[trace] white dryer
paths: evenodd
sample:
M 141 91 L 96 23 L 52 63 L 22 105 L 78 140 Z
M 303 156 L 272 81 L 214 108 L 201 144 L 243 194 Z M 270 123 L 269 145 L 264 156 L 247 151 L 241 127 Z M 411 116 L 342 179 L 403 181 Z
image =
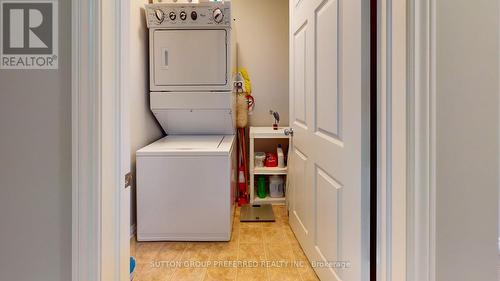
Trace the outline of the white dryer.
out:
M 234 41 L 231 31 L 230 1 L 193 4 L 163 3 L 146 5 L 146 16 L 149 29 L 150 49 L 150 103 L 152 111 L 168 136 L 148 146 L 137 151 L 137 237 L 139 241 L 158 241 L 162 240 L 185 241 L 226 241 L 230 239 L 236 192 L 236 174 L 235 99 L 232 90 L 231 73 L 235 70 Z
M 235 34 L 232 26 L 230 0 L 222 2 L 206 2 L 194 4 L 178 3 L 159 3 L 146 5 L 147 25 L 149 29 L 150 101 L 151 109 L 156 118 L 168 134 L 235 134 L 235 99 L 232 90 L 233 73 L 237 70 Z
M 197 4 L 161 3 L 146 5 L 146 11 L 147 25 L 149 29 L 150 67 L 150 91 L 231 91 L 233 86 L 231 78 L 236 66 L 235 38 L 231 23 L 231 8 L 229 0 L 222 2 L 206 2 Z

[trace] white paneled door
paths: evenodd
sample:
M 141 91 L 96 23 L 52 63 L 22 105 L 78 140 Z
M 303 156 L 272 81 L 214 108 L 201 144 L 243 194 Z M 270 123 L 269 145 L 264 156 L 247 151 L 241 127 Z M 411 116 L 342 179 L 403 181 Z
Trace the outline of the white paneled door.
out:
M 289 193 L 290 224 L 321 280 L 336 280 L 353 281 L 368 280 L 369 266 L 369 161 L 368 157 L 369 135 L 369 122 L 368 39 L 369 1 L 355 0 L 292 0 L 290 4 L 290 115 L 291 124 L 294 131 L 293 146 L 290 152 L 291 179 Z

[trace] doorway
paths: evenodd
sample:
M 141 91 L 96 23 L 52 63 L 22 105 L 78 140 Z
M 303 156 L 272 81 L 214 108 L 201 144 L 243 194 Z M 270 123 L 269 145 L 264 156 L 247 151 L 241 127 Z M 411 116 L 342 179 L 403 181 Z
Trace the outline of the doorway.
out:
M 332 183 L 331 178 L 332 180 L 332 176 L 329 176 L 333 173 L 326 171 L 328 170 L 323 170 L 323 172 L 317 172 L 320 170 L 316 170 L 317 173 L 315 174 L 322 176 L 325 181 L 323 186 L 326 187 Z M 189 246 L 187 244 L 183 246 L 179 244 L 180 246 L 175 245 L 175 243 L 162 242 L 158 242 L 158 244 L 161 243 L 161 247 L 174 247 L 184 248 L 183 254 Z M 365 257 L 363 260 L 363 271 L 365 275 L 363 276 L 368 276 L 368 271 L 366 271 L 368 268 L 368 261 Z M 363 205 L 363 213 L 364 219 L 368 219 L 368 213 L 369 209 L 368 205 Z M 318 7 L 322 7 L 326 8 L 327 6 L 322 6 L 324 5 L 328 5 L 328 7 L 329 9 L 330 5 L 334 5 L 331 3 L 335 3 L 336 6 L 338 2 L 334 1 L 327 1 L 322 4 L 323 5 L 318 5 Z M 152 252 L 146 251 L 146 257 L 147 255 L 155 252 L 155 250 L 151 248 L 148 247 L 150 246 L 145 246 L 144 250 L 149 248 L 151 251 Z M 276 206 L 275 209 L 276 213 L 278 213 L 279 214 L 283 212 L 281 209 L 283 207 Z M 325 127 L 327 128 L 323 128 L 323 132 L 329 133 L 329 130 L 332 128 Z M 364 239 L 368 239 L 369 237 L 370 236 L 366 235 L 368 233 L 364 233 L 363 235 Z M 295 213 L 300 215 L 300 208 L 299 208 L 295 210 Z M 369 224 L 363 224 L 363 225 L 366 229 L 364 230 L 366 230 L 370 229 L 368 227 Z M 364 240 L 365 246 L 368 246 L 368 240 Z M 367 181 L 363 184 L 367 184 L 368 182 L 368 178 L 365 178 L 363 179 Z M 365 203 L 368 202 L 368 197 L 365 197 L 364 200 L 366 200 Z M 291 243 L 289 240 L 289 244 L 291 244 L 296 243 L 292 241 Z M 153 127 L 157 125 L 153 123 L 152 128 L 155 128 Z M 264 230 L 264 226 L 262 226 L 262 233 Z M 369 72 L 365 72 L 364 75 L 367 75 L 368 73 Z M 369 78 L 367 77 L 369 76 L 364 76 L 365 79 Z M 365 139 L 365 144 L 369 144 L 368 143 Z M 241 236 L 241 228 L 240 231 L 238 232 Z M 133 32 L 129 34 L 138 34 Z M 121 180 L 121 174 L 120 177 L 116 177 Z M 365 127 L 366 130 L 370 129 L 367 127 Z M 365 13 L 367 13 L 368 9 L 366 9 Z M 128 43 L 128 39 L 124 41 Z M 127 77 L 128 77 L 129 74 L 128 74 L 124 76 Z M 369 193 L 364 193 L 364 195 L 367 195 Z M 292 110 L 296 110 L 294 104 L 294 109 Z M 264 247 L 264 252 L 266 252 L 265 248 Z M 328 12 L 332 11 L 328 9 L 328 11 Z M 365 29 L 368 26 L 364 26 Z M 366 91 L 369 88 L 365 88 Z M 365 106 L 368 106 L 368 104 L 365 104 Z M 367 115 L 363 117 L 368 117 L 368 115 Z M 365 187 L 368 187 L 368 185 L 365 185 Z M 195 248 L 200 246 L 194 246 Z M 318 164 L 317 166 L 321 165 L 322 164 Z M 294 5 L 298 3 L 293 3 Z M 130 50 L 126 50 L 129 52 L 130 52 Z M 137 32 L 137 30 L 133 31 L 136 32 Z M 175 274 L 175 271 L 172 273 Z M 322 3 L 318 3 L 316 4 L 320 4 Z M 293 254 L 293 250 L 292 248 L 292 252 Z M 367 152 L 368 150 L 364 151 Z M 368 167 L 367 165 L 365 168 Z M 368 253 L 367 251 L 365 254 Z M 145 100 L 141 101 L 144 102 L 144 101 Z M 287 231 L 285 230 L 284 230 L 285 232 Z M 216 246 L 217 245 L 213 246 L 216 247 Z M 324 10 L 327 11 L 326 9 Z M 369 92 L 364 92 L 367 93 Z M 366 95 L 365 98 L 367 97 Z M 129 118 L 131 117 L 126 117 Z M 247 234 L 242 234 L 245 235 Z M 206 270 L 205 273 L 207 272 Z

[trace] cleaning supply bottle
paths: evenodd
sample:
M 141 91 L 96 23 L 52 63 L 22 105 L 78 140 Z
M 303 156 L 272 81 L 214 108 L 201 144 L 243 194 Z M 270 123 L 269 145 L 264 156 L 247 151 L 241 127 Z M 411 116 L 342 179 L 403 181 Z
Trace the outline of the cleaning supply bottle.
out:
M 285 162 L 284 153 L 281 144 L 278 144 L 277 150 L 278 166 L 280 168 L 285 168 Z
M 266 189 L 266 185 L 265 176 L 261 175 L 257 177 L 257 196 L 260 198 L 265 198 L 267 195 Z
M 267 154 L 266 152 L 266 156 L 265 165 L 267 167 L 276 167 L 278 166 L 277 153 L 268 152 Z
M 246 199 L 247 198 L 246 194 L 247 194 L 246 180 L 245 175 L 245 171 L 243 167 L 240 167 L 238 177 L 238 194 L 239 192 L 238 201 L 238 205 L 240 206 L 248 203 Z
M 272 198 L 279 197 L 283 197 L 284 195 L 284 181 L 282 177 L 277 175 L 276 175 L 269 177 L 269 191 L 270 197 L 274 197 Z

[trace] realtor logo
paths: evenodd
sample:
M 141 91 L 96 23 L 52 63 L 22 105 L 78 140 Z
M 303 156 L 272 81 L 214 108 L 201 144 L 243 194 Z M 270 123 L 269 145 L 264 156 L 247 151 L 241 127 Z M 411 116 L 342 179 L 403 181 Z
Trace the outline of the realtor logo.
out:
M 57 0 L 47 1 L 26 1 L 0 0 L 0 22 L 1 26 L 0 30 L 1 34 L 0 39 L 0 69 L 58 69 L 58 20 Z

